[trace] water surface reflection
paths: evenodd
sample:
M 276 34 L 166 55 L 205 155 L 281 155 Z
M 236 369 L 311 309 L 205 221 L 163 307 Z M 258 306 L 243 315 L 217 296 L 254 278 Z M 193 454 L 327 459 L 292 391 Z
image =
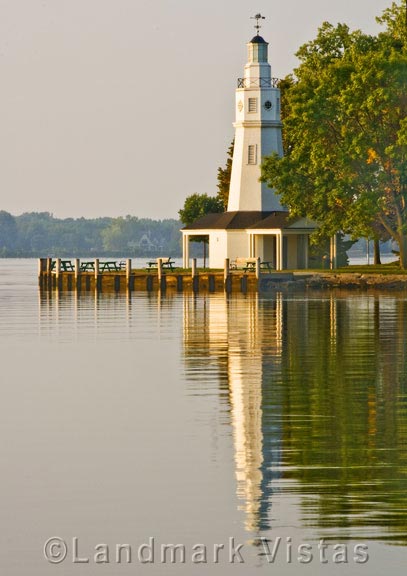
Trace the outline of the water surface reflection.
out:
M 297 528 L 311 530 L 315 538 L 378 540 L 404 544 L 407 539 L 407 349 L 407 300 L 404 296 L 374 295 L 341 295 L 289 296 L 278 293 L 271 297 L 252 295 L 243 296 L 174 294 L 104 295 L 42 292 L 39 296 L 39 337 L 62 341 L 92 341 L 175 340 L 178 326 L 183 344 L 183 362 L 189 393 L 198 398 L 213 396 L 218 398 L 233 438 L 237 495 L 247 531 L 255 535 L 293 523 Z M 205 402 L 200 418 L 211 425 L 212 417 Z
M 288 297 L 280 293 L 269 298 L 252 295 L 242 298 L 219 296 L 184 297 L 184 348 L 186 372 L 191 382 L 191 393 L 198 394 L 216 377 L 220 389 L 227 390 L 224 400 L 228 402 L 233 433 L 238 497 L 245 515 L 245 530 L 258 535 L 271 528 L 280 528 L 286 525 L 290 503 L 296 504 L 302 529 L 313 529 L 316 538 L 377 540 L 405 544 L 407 539 L 407 354 L 407 298 L 381 295 L 348 296 Z
M 0 337 L 2 370 L 0 416 L 0 459 L 3 464 L 0 497 L 3 572 L 18 576 L 29 566 L 33 576 L 55 572 L 42 556 L 42 543 L 54 533 L 67 538 L 77 535 L 84 544 L 129 542 L 135 547 L 154 535 L 158 542 L 183 542 L 189 547 L 198 542 L 227 542 L 230 536 L 245 544 L 246 565 L 223 563 L 216 565 L 120 565 L 120 572 L 145 574 L 252 573 L 259 566 L 286 576 L 300 573 L 335 574 L 338 566 L 286 564 L 284 549 L 273 567 L 266 562 L 259 548 L 246 544 L 258 536 L 292 536 L 296 544 L 331 537 L 332 543 L 359 538 L 369 542 L 368 574 L 402 574 L 405 564 L 406 526 L 406 296 L 325 294 L 256 296 L 231 295 L 148 294 L 38 293 L 35 261 L 0 261 Z M 67 562 L 62 569 L 68 575 L 78 573 L 78 566 Z M 347 574 L 359 575 L 361 565 L 348 566 Z M 95 564 L 85 570 L 91 575 L 101 572 Z

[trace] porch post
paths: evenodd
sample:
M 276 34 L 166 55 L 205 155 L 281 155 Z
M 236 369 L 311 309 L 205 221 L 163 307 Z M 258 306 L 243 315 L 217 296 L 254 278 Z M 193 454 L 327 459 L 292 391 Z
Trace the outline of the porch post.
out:
M 254 244 L 255 238 L 254 234 L 250 233 L 249 236 L 249 257 L 252 258 L 254 257 Z
M 186 232 L 183 235 L 183 268 L 189 268 L 189 236 Z
M 283 268 L 283 237 L 282 232 L 278 232 L 276 236 L 277 259 L 277 263 L 276 268 L 278 270 L 282 270 Z
M 305 269 L 308 269 L 309 267 L 309 234 L 306 234 L 305 236 L 304 247 L 304 265 Z

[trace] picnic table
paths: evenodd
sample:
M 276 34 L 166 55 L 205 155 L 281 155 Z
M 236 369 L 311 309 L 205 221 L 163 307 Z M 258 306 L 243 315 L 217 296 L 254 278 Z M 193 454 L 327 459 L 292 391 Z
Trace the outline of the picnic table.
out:
M 99 261 L 99 270 L 101 273 L 106 272 L 118 271 L 122 270 L 125 266 L 125 262 L 109 261 Z M 82 272 L 91 271 L 95 271 L 95 261 L 85 261 L 81 262 L 80 271 Z
M 115 261 L 102 261 L 104 262 L 99 262 L 99 268 L 100 272 L 105 272 L 105 271 L 109 272 L 114 271 L 120 271 L 122 266 Z
M 171 256 L 167 258 L 162 258 L 162 268 L 164 269 L 168 269 L 172 271 L 174 270 L 174 267 L 175 261 L 171 260 Z M 156 258 L 156 260 L 152 260 L 147 262 L 148 267 L 148 271 L 149 271 L 158 267 L 158 263 Z
M 256 269 L 256 263 L 254 262 L 248 261 L 243 268 L 244 271 L 255 271 Z M 270 262 L 264 261 L 266 262 L 260 262 L 260 269 L 265 269 L 269 271 L 270 273 L 273 269 L 273 266 L 271 262 Z
M 257 258 L 236 258 L 231 264 L 231 270 L 242 270 L 245 272 L 256 272 L 256 266 Z M 266 270 L 270 272 L 274 270 L 273 263 L 268 261 L 260 262 L 260 270 Z
M 60 263 L 60 267 L 61 271 L 74 271 L 74 265 L 73 265 L 71 260 L 61 260 Z M 56 260 L 53 260 L 51 266 L 51 270 L 55 270 L 56 268 Z
M 95 270 L 94 261 L 85 261 L 80 263 L 80 271 L 83 272 L 89 271 L 93 271 Z

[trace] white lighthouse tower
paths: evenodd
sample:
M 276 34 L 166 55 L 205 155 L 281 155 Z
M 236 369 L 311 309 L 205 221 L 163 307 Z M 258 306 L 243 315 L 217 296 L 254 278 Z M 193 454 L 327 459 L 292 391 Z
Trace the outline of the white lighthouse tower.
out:
M 255 17 L 257 21 L 257 34 L 248 44 L 248 61 L 244 69 L 244 77 L 238 79 L 238 86 L 236 92 L 236 105 L 235 140 L 228 207 L 228 211 L 254 210 L 259 211 L 279 211 L 283 209 L 278 198 L 266 184 L 259 181 L 260 175 L 260 166 L 263 158 L 275 152 L 282 156 L 283 152 L 281 130 L 282 126 L 280 115 L 280 92 L 271 74 L 271 67 L 268 61 L 268 44 L 259 34 L 259 20 L 263 18 L 259 13 Z
M 274 153 L 283 156 L 280 93 L 277 80 L 273 79 L 268 61 L 268 43 L 259 35 L 261 14 L 255 14 L 257 33 L 248 44 L 248 61 L 244 69 L 244 77 L 238 79 L 235 106 L 236 113 L 234 150 L 227 212 L 205 215 L 182 229 L 183 241 L 183 267 L 189 268 L 189 239 L 194 236 L 206 236 L 209 243 L 209 264 L 211 268 L 222 268 L 227 258 L 235 267 L 241 260 L 259 258 L 263 265 L 276 270 L 306 268 L 308 264 L 308 238 L 317 226 L 306 218 L 292 218 L 286 208 L 282 207 L 276 193 L 260 180 L 262 159 Z

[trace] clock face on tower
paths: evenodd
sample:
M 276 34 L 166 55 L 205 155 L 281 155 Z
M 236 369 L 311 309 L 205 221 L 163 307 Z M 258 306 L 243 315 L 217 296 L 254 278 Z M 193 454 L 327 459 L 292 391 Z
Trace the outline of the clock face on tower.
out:
M 272 102 L 268 100 L 264 103 L 264 106 L 266 110 L 271 110 L 272 106 Z

